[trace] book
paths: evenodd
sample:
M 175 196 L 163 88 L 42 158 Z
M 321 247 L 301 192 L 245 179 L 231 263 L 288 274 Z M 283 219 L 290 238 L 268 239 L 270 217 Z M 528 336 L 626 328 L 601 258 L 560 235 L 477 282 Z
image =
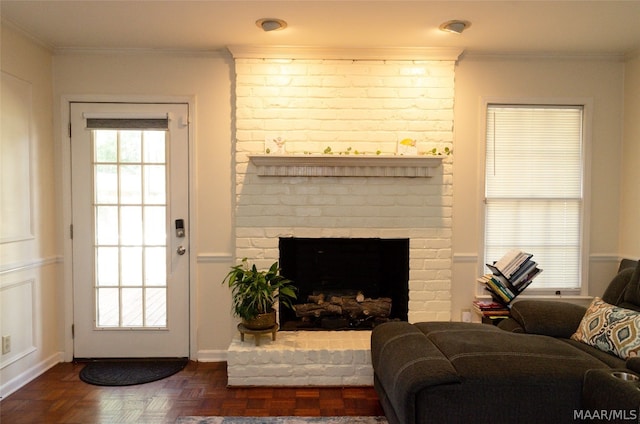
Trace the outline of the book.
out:
M 488 300 L 477 299 L 473 301 L 473 305 L 479 308 L 480 309 L 504 309 L 504 305 L 500 303 L 494 301 Z
M 497 269 L 501 272 L 505 269 L 506 269 L 509 264 L 516 259 L 520 252 L 521 251 L 517 249 L 513 249 L 508 251 L 504 256 L 494 263 L 494 264 Z
M 504 275 L 506 278 L 510 278 L 524 263 L 530 259 L 533 255 L 525 252 L 518 249 L 512 249 L 506 253 L 503 257 L 494 263 L 493 266 L 498 270 L 500 274 Z
M 537 263 L 532 259 L 533 255 L 518 249 L 511 249 L 501 258 L 491 264 L 485 264 L 491 272 L 482 276 L 477 278 L 478 282 L 483 284 L 487 290 L 497 302 L 500 302 L 507 306 L 524 290 L 533 282 L 534 278 L 542 272 Z
M 475 299 L 472 304 L 474 311 L 479 315 L 485 318 L 504 317 L 508 317 L 510 314 L 510 310 L 503 303 L 491 300 Z
M 532 282 L 535 277 L 540 274 L 543 270 L 536 266 L 527 273 L 522 275 L 523 276 L 513 283 L 515 288 L 519 291 L 521 291 Z
M 512 300 L 506 293 L 506 292 L 499 287 L 494 279 L 490 279 L 487 284 L 487 287 L 489 287 L 490 291 L 501 298 L 504 302 L 508 303 Z
M 529 273 L 537 267 L 537 263 L 530 259 L 521 265 L 521 266 L 510 278 L 510 280 L 514 286 L 524 279 Z
M 513 286 L 511 284 L 504 276 L 500 275 L 495 275 L 491 278 L 499 288 L 506 294 L 509 299 L 513 299 L 515 296 L 514 290 L 512 290 Z
M 529 276 L 519 284 L 517 289 L 520 293 L 521 292 L 529 286 L 533 281 L 536 276 L 542 272 L 542 269 L 537 268 L 533 271 L 532 272 L 530 276 Z

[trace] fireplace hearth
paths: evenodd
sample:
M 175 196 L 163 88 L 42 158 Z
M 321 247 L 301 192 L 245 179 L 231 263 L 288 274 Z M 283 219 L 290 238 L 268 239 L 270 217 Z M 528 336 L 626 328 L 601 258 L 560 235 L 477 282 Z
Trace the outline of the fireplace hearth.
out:
M 408 320 L 409 243 L 409 239 L 356 238 L 290 238 L 279 238 L 281 273 L 298 287 L 298 298 L 294 311 L 287 308 L 279 308 L 280 328 L 285 331 L 306 330 L 369 330 L 379 323 L 391 320 Z

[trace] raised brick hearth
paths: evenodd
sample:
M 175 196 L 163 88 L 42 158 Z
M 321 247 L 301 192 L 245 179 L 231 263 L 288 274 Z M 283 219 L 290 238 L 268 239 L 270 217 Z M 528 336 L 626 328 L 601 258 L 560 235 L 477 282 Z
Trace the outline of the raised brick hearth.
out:
M 247 334 L 243 343 L 238 335 L 232 342 L 228 351 L 228 385 L 233 386 L 302 386 L 309 385 L 350 386 L 373 385 L 373 371 L 371 366 L 370 345 L 370 331 L 297 331 L 295 332 L 279 332 L 275 342 L 271 340 L 271 335 L 262 335 L 259 347 L 254 344 L 253 336 Z

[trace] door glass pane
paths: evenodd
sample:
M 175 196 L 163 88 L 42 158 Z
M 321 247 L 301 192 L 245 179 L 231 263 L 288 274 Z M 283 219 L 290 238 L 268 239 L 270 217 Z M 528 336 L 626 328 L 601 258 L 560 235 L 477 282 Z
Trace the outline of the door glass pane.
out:
M 142 201 L 142 184 L 141 165 L 122 165 L 120 168 L 120 203 L 129 204 L 140 204 Z
M 148 325 L 156 327 L 162 327 L 166 326 L 166 313 L 164 312 L 166 309 L 166 296 L 164 295 L 165 289 L 155 288 L 153 289 L 146 289 L 145 291 L 146 299 L 145 297 L 146 314 L 147 314 L 145 318 Z
M 142 247 L 123 247 L 120 249 L 122 254 L 121 261 L 121 284 L 124 286 L 141 286 L 142 278 Z
M 144 167 L 144 195 L 146 204 L 164 204 L 166 196 L 165 181 L 165 165 L 148 165 Z
M 119 286 L 119 249 L 116 247 L 98 247 L 96 250 L 97 286 Z
M 109 131 L 105 130 L 103 131 L 96 132 L 95 137 L 95 158 L 96 162 L 117 162 L 117 139 L 118 131 Z
M 167 328 L 167 261 L 166 148 L 166 131 L 155 131 L 93 130 L 94 165 L 95 269 L 96 318 L 97 328 Z
M 95 164 L 95 200 L 97 204 L 112 204 L 117 202 L 118 198 L 118 168 L 114 165 L 105 165 Z
M 115 288 L 99 288 L 97 291 L 97 321 L 99 327 L 118 327 L 120 322 L 119 317 L 120 308 L 119 299 L 119 289 Z
M 145 285 L 150 286 L 166 286 L 166 249 L 163 247 L 150 247 L 145 249 Z
M 118 245 L 118 230 L 119 226 L 118 213 L 118 206 L 96 206 L 96 236 L 98 245 Z
M 120 206 L 121 217 L 120 242 L 125 245 L 141 245 L 142 241 L 142 208 L 138 206 Z
M 144 163 L 152 163 L 165 164 L 165 131 L 144 131 Z
M 119 162 L 141 162 L 142 154 L 142 131 L 119 131 Z
M 165 206 L 152 206 L 150 207 L 145 207 L 144 210 L 145 215 L 144 220 L 144 240 L 147 245 L 164 245 L 166 238 L 165 222 L 166 224 L 165 210 Z
M 142 289 L 138 288 L 124 288 L 122 291 L 122 325 L 126 327 L 139 327 L 143 325 L 143 312 L 142 293 Z

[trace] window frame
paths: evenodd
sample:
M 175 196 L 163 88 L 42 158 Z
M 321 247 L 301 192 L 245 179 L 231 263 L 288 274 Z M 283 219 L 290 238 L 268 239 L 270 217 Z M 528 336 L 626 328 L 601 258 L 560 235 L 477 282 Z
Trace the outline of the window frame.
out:
M 478 172 L 478 202 L 481 212 L 478 217 L 479 239 L 478 276 L 489 272 L 484 262 L 485 254 L 485 227 L 487 210 L 486 205 L 485 187 L 486 183 L 487 119 L 488 108 L 493 105 L 522 107 L 561 106 L 578 106 L 583 108 L 583 134 L 582 145 L 583 151 L 582 184 L 582 221 L 580 227 L 580 262 L 577 288 L 541 288 L 529 287 L 522 296 L 579 297 L 588 296 L 588 282 L 590 234 L 591 188 L 591 161 L 593 100 L 589 98 L 488 98 L 481 98 L 479 133 Z M 476 290 L 478 295 L 486 295 L 479 284 Z M 540 268 L 544 269 L 544 264 L 540 264 Z

